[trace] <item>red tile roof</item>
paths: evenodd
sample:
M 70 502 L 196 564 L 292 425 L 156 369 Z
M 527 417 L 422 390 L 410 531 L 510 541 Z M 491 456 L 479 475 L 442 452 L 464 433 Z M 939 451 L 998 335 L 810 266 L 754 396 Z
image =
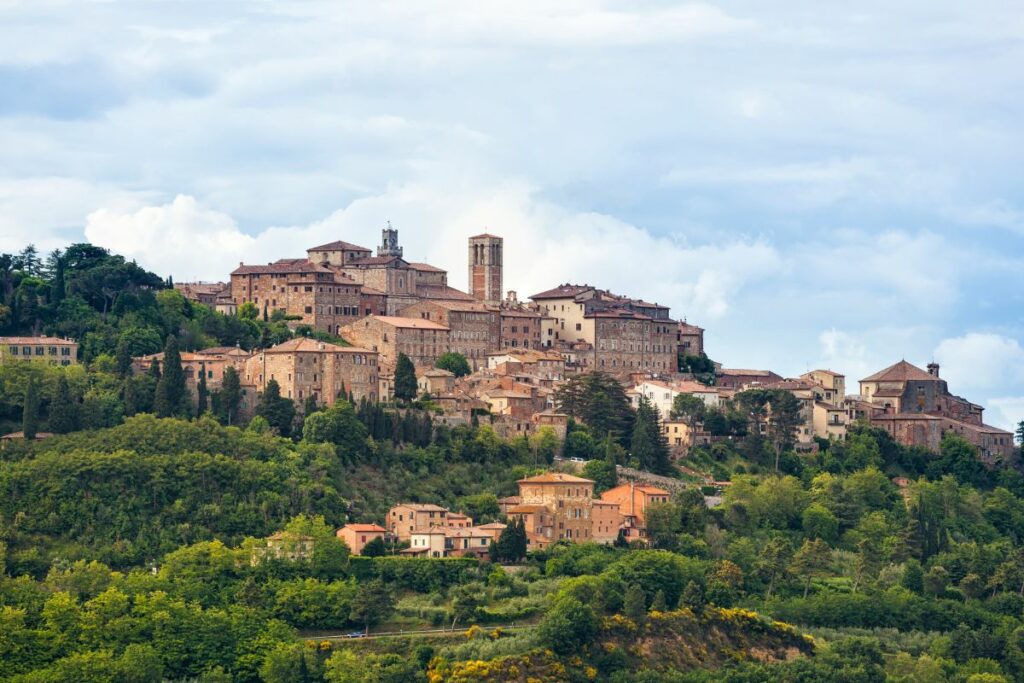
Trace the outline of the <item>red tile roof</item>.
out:
M 594 484 L 594 480 L 578 477 L 560 472 L 549 472 L 519 480 L 516 482 L 520 484 L 526 483 L 529 484 L 545 484 L 550 483 L 554 484 L 567 483 Z
M 921 381 L 938 381 L 939 378 L 903 360 L 892 365 L 861 380 L 861 382 L 906 381 L 912 380 Z
M 362 251 L 370 253 L 371 249 L 343 241 L 339 240 L 307 249 L 307 251 L 338 251 L 342 250 L 349 251 Z
M 588 285 L 562 284 L 555 288 L 532 295 L 530 298 L 534 300 L 541 299 L 553 299 L 572 298 L 580 294 L 595 289 Z

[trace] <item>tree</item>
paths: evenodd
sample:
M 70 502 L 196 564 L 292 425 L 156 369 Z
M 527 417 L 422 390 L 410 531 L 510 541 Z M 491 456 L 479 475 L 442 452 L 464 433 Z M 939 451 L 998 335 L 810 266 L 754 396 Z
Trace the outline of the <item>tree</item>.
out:
M 830 544 L 836 540 L 838 532 L 838 521 L 833 513 L 821 503 L 813 503 L 804 510 L 802 517 L 802 526 L 805 534 L 810 538 L 821 539 Z
M 523 559 L 527 553 L 528 540 L 526 535 L 525 524 L 521 518 L 513 518 L 502 531 L 495 545 L 495 561 L 506 563 L 516 563 Z
M 417 392 L 417 380 L 413 363 L 407 355 L 403 353 L 399 353 L 396 365 L 394 384 L 394 394 L 396 399 L 404 401 L 410 401 L 416 398 Z
M 37 380 L 33 377 L 27 382 L 23 401 L 22 422 L 22 431 L 25 440 L 34 440 L 37 434 L 39 425 L 39 392 Z
M 471 368 L 466 358 L 461 354 L 454 352 L 446 352 L 439 357 L 435 364 L 435 368 L 446 370 L 452 373 L 457 377 L 462 377 L 471 373 Z
M 220 417 L 222 424 L 233 425 L 236 421 L 241 401 L 240 377 L 234 367 L 229 367 L 224 370 L 219 398 Z
M 540 642 L 549 647 L 558 654 L 567 655 L 590 643 L 598 632 L 598 620 L 591 607 L 568 595 L 557 597 L 538 625 L 537 632 Z
M 656 592 L 650 607 L 651 611 L 662 612 L 668 611 L 668 606 L 664 590 L 660 589 Z
M 349 462 L 354 462 L 366 448 L 366 440 L 369 435 L 367 428 L 359 419 L 353 407 L 347 401 L 339 399 L 329 408 L 307 416 L 303 424 L 303 439 L 309 442 L 334 444 L 339 457 Z
M 154 402 L 154 408 L 158 417 L 179 417 L 188 413 L 187 404 L 189 398 L 185 383 L 185 377 L 181 362 L 177 341 L 174 335 L 169 335 L 165 344 L 162 373 L 157 384 Z
M 802 546 L 794 555 L 791 567 L 796 574 L 804 577 L 804 597 L 807 597 L 813 577 L 822 573 L 829 568 L 832 556 L 831 549 L 825 541 L 819 538 L 811 540 L 805 540 Z
M 696 423 L 702 421 L 705 413 L 706 405 L 703 400 L 691 394 L 678 394 L 674 399 L 670 414 L 673 419 L 680 419 L 686 422 L 692 430 Z
M 364 545 L 361 555 L 365 557 L 378 557 L 386 555 L 386 546 L 382 537 L 376 536 Z
M 492 520 L 500 515 L 500 509 L 497 496 L 490 492 L 485 492 L 461 497 L 457 501 L 457 508 L 472 518 L 477 524 L 488 520 Z
M 947 588 L 949 581 L 949 573 L 945 568 L 940 565 L 933 565 L 924 576 L 924 588 L 927 594 L 938 597 L 944 594 Z
M 394 596 L 381 579 L 373 579 L 373 580 L 359 584 L 350 609 L 350 620 L 363 625 L 367 634 L 370 628 L 382 622 L 390 616 L 394 608 Z
M 66 375 L 62 373 L 56 382 L 55 390 L 50 402 L 49 431 L 59 434 L 65 434 L 73 431 L 77 428 L 79 416 L 78 403 L 72 394 Z
M 580 420 L 588 426 L 594 434 L 612 434 L 622 446 L 630 443 L 633 420 L 633 412 L 623 386 L 612 376 L 602 372 L 593 372 L 572 377 L 558 388 L 555 393 L 555 402 L 559 411 Z
M 1024 419 L 1018 423 L 1015 433 L 1015 436 L 1021 450 L 1022 456 L 1024 456 Z
M 775 537 L 768 541 L 763 550 L 760 560 L 757 565 L 759 571 L 768 581 L 765 598 L 770 599 L 777 581 L 788 572 L 792 550 L 788 542 L 784 538 Z
M 201 417 L 207 410 L 209 406 L 209 394 L 207 386 L 205 364 L 200 364 L 199 378 L 197 384 L 197 399 L 196 416 Z
M 618 485 L 616 466 L 604 460 L 591 460 L 584 465 L 581 475 L 595 481 L 594 493 L 597 495 Z
M 256 415 L 265 419 L 271 428 L 281 435 L 286 437 L 290 435 L 295 416 L 295 408 L 292 400 L 281 397 L 279 384 L 274 378 L 267 382 L 264 392 L 260 394 L 259 401 L 255 410 Z
M 978 599 L 982 595 L 985 588 L 985 583 L 977 573 L 972 572 L 965 575 L 959 583 L 959 587 L 966 600 Z
M 657 411 L 646 397 L 641 397 L 634 423 L 631 446 L 632 456 L 639 468 L 663 475 L 671 474 L 671 469 L 668 444 L 659 424 Z
M 627 588 L 624 598 L 624 605 L 623 610 L 626 617 L 638 624 L 642 624 L 647 617 L 646 595 L 642 587 L 638 584 L 634 583 Z
M 118 375 L 123 378 L 131 374 L 132 356 L 130 344 L 127 338 L 123 337 L 118 340 L 116 348 L 116 359 Z
M 536 456 L 536 461 L 550 464 L 554 462 L 554 458 L 558 450 L 559 445 L 557 436 L 553 429 L 549 426 L 542 426 L 530 439 L 531 447 Z

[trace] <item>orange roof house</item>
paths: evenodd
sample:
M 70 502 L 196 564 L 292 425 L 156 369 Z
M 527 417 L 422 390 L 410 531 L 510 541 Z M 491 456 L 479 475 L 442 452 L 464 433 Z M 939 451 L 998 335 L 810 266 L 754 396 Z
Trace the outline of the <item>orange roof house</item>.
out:
M 367 543 L 378 538 L 383 538 L 387 531 L 385 528 L 375 524 L 370 524 L 350 523 L 337 530 L 336 536 L 344 540 L 354 555 L 361 555 Z

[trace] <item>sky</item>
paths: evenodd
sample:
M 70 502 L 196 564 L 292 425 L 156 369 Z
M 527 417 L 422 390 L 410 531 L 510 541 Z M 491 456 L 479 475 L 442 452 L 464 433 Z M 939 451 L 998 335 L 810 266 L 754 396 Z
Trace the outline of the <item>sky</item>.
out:
M 987 406 L 986 421 L 1006 428 L 1024 418 L 1024 10 L 1019 1 L 924 1 L 671 3 L 570 0 L 363 2 L 284 0 L 207 2 L 0 0 L 0 251 L 20 250 L 29 241 L 45 252 L 86 238 L 177 280 L 224 280 L 236 264 L 302 256 L 306 248 L 339 238 L 374 248 L 386 220 L 397 228 L 407 257 L 448 268 L 452 286 L 466 285 L 466 237 L 485 230 L 505 237 L 505 282 L 522 297 L 565 282 L 587 283 L 671 306 L 673 315 L 705 327 L 708 353 L 728 367 L 769 368 L 789 377 L 822 366 L 846 373 L 849 383 L 904 358 L 920 366 L 936 360 L 952 391 Z

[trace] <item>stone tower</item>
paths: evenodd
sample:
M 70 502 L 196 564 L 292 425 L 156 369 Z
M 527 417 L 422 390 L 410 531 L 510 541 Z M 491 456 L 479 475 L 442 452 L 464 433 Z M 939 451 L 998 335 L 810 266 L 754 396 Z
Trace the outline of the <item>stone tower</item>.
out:
M 402 257 L 403 252 L 402 248 L 398 244 L 398 231 L 392 227 L 389 220 L 386 226 L 382 231 L 382 244 L 378 247 L 377 254 L 378 257 Z
M 495 304 L 500 303 L 503 292 L 502 287 L 503 251 L 503 238 L 486 233 L 468 238 L 469 292 L 475 300 Z

